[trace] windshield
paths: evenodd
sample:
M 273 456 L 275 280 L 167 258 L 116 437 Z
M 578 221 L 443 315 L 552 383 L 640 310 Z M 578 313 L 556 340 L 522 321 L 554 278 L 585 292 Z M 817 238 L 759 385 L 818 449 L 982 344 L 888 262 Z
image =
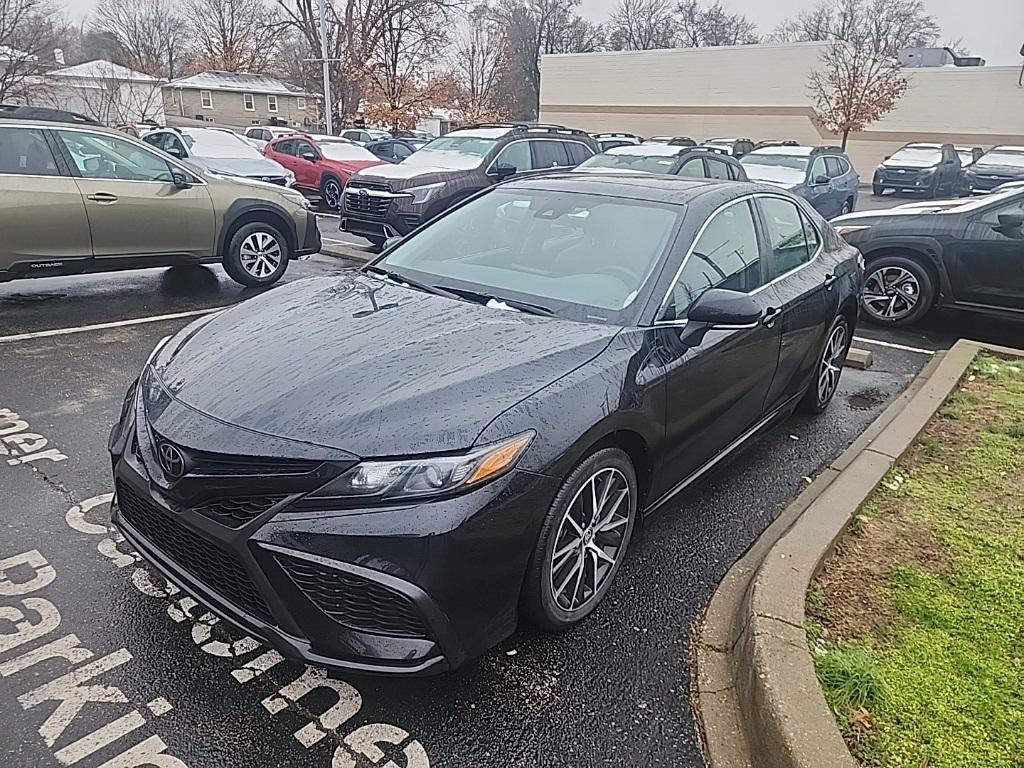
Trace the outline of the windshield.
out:
M 201 157 L 216 158 L 263 159 L 262 153 L 243 139 L 234 134 L 213 130 L 184 133 L 182 137 L 192 154 Z
M 618 154 L 601 154 L 592 156 L 579 165 L 579 169 L 598 168 L 616 170 L 642 171 L 652 173 L 668 173 L 677 159 L 675 155 L 654 155 Z
M 683 207 L 674 205 L 557 191 L 499 189 L 476 199 L 431 224 L 399 244 L 379 265 L 409 275 L 422 282 L 451 289 L 471 290 L 484 295 L 541 305 L 564 319 L 622 325 L 634 323 L 642 302 L 636 301 L 666 251 Z
M 978 161 L 977 165 L 1004 165 L 1024 167 L 1024 151 L 994 149 L 987 153 Z
M 361 146 L 353 144 L 341 142 L 321 142 L 319 145 L 321 152 L 326 158 L 339 161 L 366 161 L 379 162 L 379 158 L 368 150 Z
M 498 140 L 473 136 L 445 136 L 431 141 L 403 161 L 403 165 L 412 166 L 433 166 L 456 170 L 466 170 L 478 167 L 484 158 L 496 144 Z
M 956 150 L 958 156 L 961 162 L 961 165 L 964 166 L 968 165 L 974 162 L 974 156 L 972 150 Z
M 940 148 L 924 147 L 904 147 L 893 154 L 889 159 L 893 164 L 904 163 L 909 163 L 915 165 L 935 165 L 942 161 L 942 152 Z
M 769 181 L 796 185 L 804 182 L 809 157 L 805 156 L 754 152 L 748 154 L 741 158 L 739 162 L 744 165 L 748 178 L 752 180 Z

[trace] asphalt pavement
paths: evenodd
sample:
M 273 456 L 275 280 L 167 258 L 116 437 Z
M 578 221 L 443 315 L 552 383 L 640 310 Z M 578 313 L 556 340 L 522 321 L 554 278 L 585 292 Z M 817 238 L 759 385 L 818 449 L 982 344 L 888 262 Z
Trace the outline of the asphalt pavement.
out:
M 535 768 L 539 766 L 700 766 L 703 762 L 690 707 L 690 629 L 718 580 L 799 489 L 857 436 L 928 360 L 958 333 L 1004 343 L 1021 336 L 1021 325 L 942 314 L 905 333 L 862 327 L 857 335 L 876 356 L 871 370 L 846 370 L 835 402 L 820 418 L 795 417 L 751 446 L 692 492 L 645 522 L 605 602 L 581 627 L 559 636 L 522 631 L 464 670 L 434 679 L 398 680 L 352 677 L 337 681 L 292 664 L 228 627 L 151 574 L 109 527 L 110 466 L 104 445 L 126 390 L 156 342 L 201 314 L 254 295 L 229 280 L 220 268 L 196 267 L 16 282 L 0 286 L 0 671 L 0 763 L 6 768 L 71 765 L 93 768 L 169 767 L 366 768 L 372 766 L 478 768 Z M 344 269 L 345 261 L 321 256 L 291 265 L 286 280 Z

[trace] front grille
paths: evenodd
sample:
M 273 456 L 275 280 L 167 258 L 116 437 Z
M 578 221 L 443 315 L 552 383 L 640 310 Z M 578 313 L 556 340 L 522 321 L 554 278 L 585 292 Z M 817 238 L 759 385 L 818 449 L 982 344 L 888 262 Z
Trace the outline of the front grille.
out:
M 384 219 L 391 204 L 392 198 L 367 195 L 361 195 L 356 191 L 350 191 L 346 187 L 345 202 L 345 213 L 357 215 L 364 218 L 379 219 Z
M 217 522 L 230 528 L 238 528 L 246 524 L 287 497 L 280 495 L 274 496 L 261 496 L 226 498 L 220 498 L 207 501 L 195 507 L 194 511 Z
M 252 176 L 251 179 L 281 186 L 287 186 L 287 178 L 280 176 Z
M 117 482 L 118 506 L 124 518 L 158 550 L 183 569 L 247 613 L 267 623 L 274 624 L 269 609 L 250 578 L 244 566 L 236 555 L 216 544 L 203 538 L 173 518 L 173 514 L 140 495 L 124 482 Z
M 277 561 L 307 598 L 320 610 L 341 625 L 359 631 L 377 634 L 415 638 L 429 638 L 429 631 L 415 604 L 399 592 L 367 579 L 308 561 L 278 554 Z
M 390 187 L 387 183 L 374 181 L 358 178 L 353 178 L 346 184 L 346 189 L 356 189 L 361 188 L 389 192 L 391 191 Z
M 201 475 L 230 475 L 234 476 L 271 475 L 300 475 L 315 471 L 323 463 L 317 460 L 248 456 L 215 453 L 187 448 L 165 438 L 151 429 L 155 441 L 154 450 L 159 443 L 170 443 L 180 450 L 185 457 L 188 474 Z

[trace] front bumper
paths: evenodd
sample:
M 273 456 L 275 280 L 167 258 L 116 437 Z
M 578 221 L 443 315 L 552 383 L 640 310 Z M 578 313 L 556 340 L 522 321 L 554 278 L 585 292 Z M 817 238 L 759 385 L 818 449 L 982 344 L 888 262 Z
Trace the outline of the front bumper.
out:
M 307 210 L 306 215 L 304 230 L 300 232 L 301 240 L 296 250 L 295 257 L 301 257 L 306 256 L 320 252 L 322 245 L 322 240 L 315 215 L 311 212 Z
M 1007 183 L 1017 181 L 1024 181 L 1024 178 L 1016 178 L 1008 176 L 1000 176 L 989 174 L 975 174 L 970 177 L 971 181 L 971 191 L 976 194 L 987 194 L 996 188 Z
M 430 217 L 426 214 L 427 204 L 413 204 L 409 195 L 384 189 L 352 187 L 351 183 L 345 189 L 340 207 L 340 230 L 371 239 L 386 238 L 397 236 L 405 236 Z
M 243 523 L 209 513 L 209 500 L 180 503 L 173 498 L 175 491 L 152 479 L 151 445 L 131 426 L 135 439 L 111 439 L 115 489 L 111 520 L 139 553 L 161 573 L 220 616 L 294 660 L 342 671 L 390 675 L 440 674 L 480 654 L 515 631 L 520 586 L 543 513 L 556 491 L 554 479 L 517 470 L 471 493 L 444 500 L 378 508 L 315 512 L 295 510 L 304 493 L 289 493 L 287 486 L 267 499 L 272 505 L 251 515 L 243 508 Z M 218 477 L 216 498 L 221 499 L 233 481 Z M 228 511 L 245 507 L 240 499 L 233 499 Z
M 876 173 L 873 182 L 874 186 L 879 186 L 885 189 L 893 189 L 899 191 L 920 191 L 929 189 L 934 179 L 934 174 L 910 171 L 901 173 L 896 171 L 882 171 Z

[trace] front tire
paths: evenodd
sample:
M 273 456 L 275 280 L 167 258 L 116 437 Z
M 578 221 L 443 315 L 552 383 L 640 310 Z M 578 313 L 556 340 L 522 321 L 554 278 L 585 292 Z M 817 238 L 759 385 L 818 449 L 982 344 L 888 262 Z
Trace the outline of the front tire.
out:
M 850 324 L 845 315 L 839 314 L 830 327 L 816 366 L 814 377 L 798 406 L 798 410 L 805 413 L 816 414 L 823 412 L 832 400 L 838 388 L 840 378 L 852 338 Z
M 881 197 L 884 193 L 884 186 L 877 184 L 872 184 L 872 192 L 873 196 L 877 197 Z
M 325 176 L 322 182 L 320 192 L 321 206 L 333 213 L 337 213 L 340 209 L 342 192 L 343 187 L 340 181 L 334 176 Z
M 935 287 L 930 273 L 921 263 L 912 258 L 894 255 L 882 257 L 868 262 L 861 299 L 861 307 L 866 320 L 881 325 L 908 325 L 917 322 L 929 311 L 935 301 Z
M 597 451 L 582 462 L 564 481 L 547 512 L 529 564 L 521 598 L 522 612 L 533 624 L 547 631 L 562 631 L 580 622 L 595 609 L 604 597 L 622 563 L 635 526 L 638 507 L 638 492 L 635 470 L 628 456 L 620 448 L 608 447 Z
M 235 232 L 230 240 L 223 262 L 225 270 L 232 279 L 248 287 L 264 287 L 274 284 L 284 275 L 292 254 L 287 240 L 277 228 L 265 222 L 254 222 L 243 225 Z

